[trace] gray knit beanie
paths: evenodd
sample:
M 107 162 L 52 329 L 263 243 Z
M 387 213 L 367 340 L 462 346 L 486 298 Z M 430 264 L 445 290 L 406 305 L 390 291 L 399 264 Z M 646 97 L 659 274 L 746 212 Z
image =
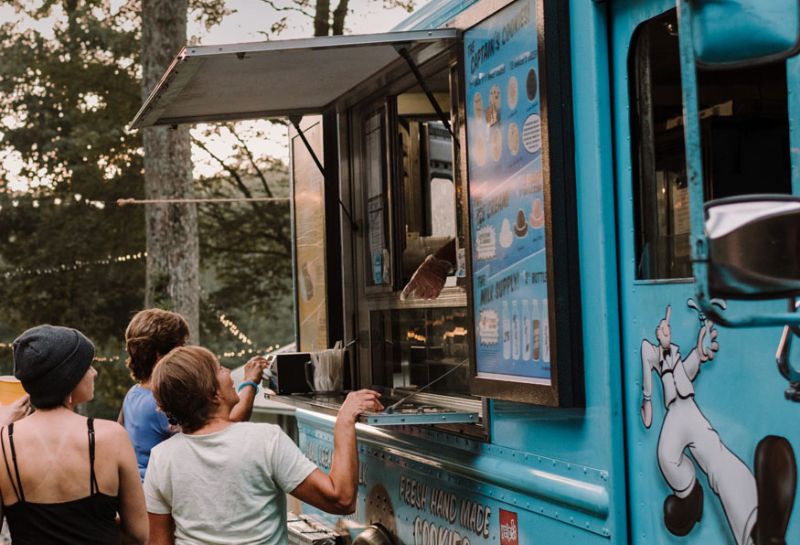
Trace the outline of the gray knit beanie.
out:
M 61 404 L 78 384 L 88 370 L 94 357 L 94 346 L 83 334 L 74 329 L 59 326 L 41 325 L 27 330 L 14 341 L 13 346 L 15 375 L 31 398 L 31 403 L 38 408 L 52 408 Z

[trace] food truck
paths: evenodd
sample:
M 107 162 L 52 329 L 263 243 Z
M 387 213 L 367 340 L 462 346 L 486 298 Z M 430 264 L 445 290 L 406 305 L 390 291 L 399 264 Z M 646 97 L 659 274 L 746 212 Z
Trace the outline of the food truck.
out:
M 382 391 L 386 412 L 364 415 L 358 427 L 359 497 L 354 515 L 333 518 L 302 504 L 290 521 L 292 542 L 427 545 L 651 544 L 762 544 L 800 541 L 796 457 L 800 444 L 800 356 L 791 343 L 800 330 L 800 108 L 800 6 L 796 0 L 441 0 L 428 3 L 391 32 L 216 46 L 188 46 L 180 52 L 133 121 L 133 127 L 279 117 L 290 121 L 297 352 L 275 360 L 272 388 L 295 406 L 299 447 L 325 470 L 332 461 L 334 416 L 346 390 L 367 387 Z M 444 282 L 430 293 L 408 288 L 427 273 Z M 326 385 L 316 378 L 341 367 Z M 325 352 L 341 340 L 343 351 Z

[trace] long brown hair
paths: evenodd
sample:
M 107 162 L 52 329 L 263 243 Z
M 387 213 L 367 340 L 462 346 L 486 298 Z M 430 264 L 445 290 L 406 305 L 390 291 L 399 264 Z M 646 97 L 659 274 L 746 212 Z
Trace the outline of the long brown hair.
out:
M 159 355 L 165 355 L 174 348 L 185 344 L 189 334 L 188 322 L 179 314 L 161 309 L 154 308 L 140 311 L 132 318 L 125 332 L 126 348 L 129 356 L 125 362 L 134 380 L 141 382 L 147 381 L 151 376 L 154 367 L 157 362 Z
M 152 373 L 152 385 L 154 396 L 159 407 L 173 423 L 180 425 L 184 432 L 194 432 L 206 423 L 219 383 L 216 376 L 218 364 L 216 357 L 207 349 L 197 346 L 182 346 L 174 349 L 158 361 Z

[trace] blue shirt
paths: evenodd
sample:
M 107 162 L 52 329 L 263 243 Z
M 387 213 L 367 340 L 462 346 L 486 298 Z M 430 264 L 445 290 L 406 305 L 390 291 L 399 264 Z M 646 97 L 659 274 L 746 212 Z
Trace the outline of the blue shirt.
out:
M 138 469 L 142 480 L 144 479 L 152 448 L 173 435 L 171 427 L 165 414 L 159 410 L 151 390 L 135 384 L 128 392 L 123 402 L 123 416 L 124 426 L 132 442 L 137 460 Z

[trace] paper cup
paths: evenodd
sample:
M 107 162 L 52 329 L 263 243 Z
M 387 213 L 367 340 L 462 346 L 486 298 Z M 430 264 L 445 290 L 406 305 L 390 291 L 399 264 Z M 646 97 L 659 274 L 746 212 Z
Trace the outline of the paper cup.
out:
M 9 405 L 25 395 L 26 393 L 22 386 L 21 382 L 12 376 L 7 375 L 5 376 L 0 376 L 0 404 L 5 405 Z

